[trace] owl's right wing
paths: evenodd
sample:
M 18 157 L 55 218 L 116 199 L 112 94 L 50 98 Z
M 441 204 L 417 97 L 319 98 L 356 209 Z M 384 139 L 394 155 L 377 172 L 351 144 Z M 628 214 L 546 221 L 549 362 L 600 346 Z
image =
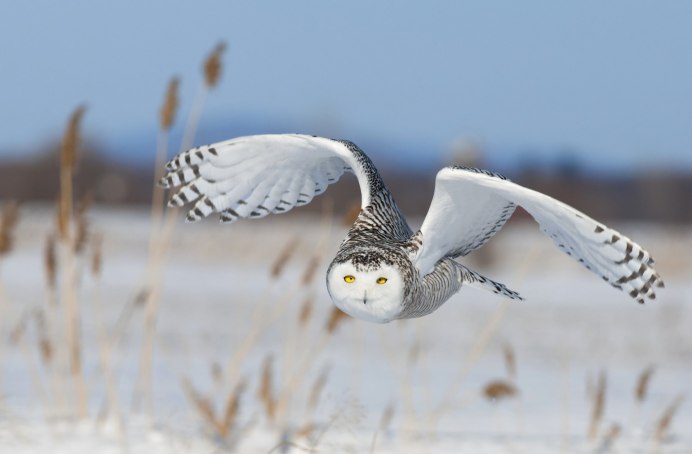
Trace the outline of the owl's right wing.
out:
M 482 170 L 459 167 L 447 167 L 438 172 L 432 203 L 419 231 L 413 239 L 418 249 L 413 261 L 422 275 L 429 273 L 441 258 L 465 255 L 484 244 L 501 229 L 512 214 L 516 205 L 522 206 L 539 224 L 542 230 L 564 252 L 615 287 L 627 292 L 629 296 L 642 303 L 645 298 L 655 298 L 654 287 L 663 287 L 663 281 L 653 267 L 654 262 L 649 253 L 630 239 L 575 209 L 549 196 L 513 183 L 500 175 Z
M 377 192 L 385 189 L 382 181 L 371 161 L 360 149 L 351 142 L 297 134 L 278 134 L 240 137 L 226 141 L 194 148 L 180 154 L 166 164 L 167 173 L 158 183 L 165 188 L 180 187 L 170 200 L 168 205 L 180 207 L 188 203 L 194 203 L 186 218 L 190 222 L 196 221 L 215 212 L 220 214 L 221 221 L 229 223 L 242 218 L 260 218 L 272 213 L 282 213 L 308 203 L 316 196 L 325 191 L 328 185 L 336 182 L 346 170 L 356 175 L 361 191 L 363 208 L 369 205 L 372 197 Z

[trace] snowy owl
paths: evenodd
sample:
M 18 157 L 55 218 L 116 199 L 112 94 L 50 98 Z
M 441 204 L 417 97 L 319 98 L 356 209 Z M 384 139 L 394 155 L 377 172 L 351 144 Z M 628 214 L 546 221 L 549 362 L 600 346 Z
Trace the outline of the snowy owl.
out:
M 455 261 L 482 246 L 503 227 L 519 204 L 526 210 L 560 249 L 611 285 L 626 292 L 640 303 L 655 298 L 654 287 L 663 287 L 663 281 L 655 270 L 651 256 L 633 241 L 558 200 L 516 184 L 497 173 L 466 167 L 445 167 L 437 173 L 433 200 L 419 230 L 413 233 L 369 157 L 352 142 L 298 134 L 281 134 L 241 137 L 188 150 L 166 164 L 167 173 L 158 183 L 165 188 L 182 187 L 170 198 L 169 207 L 195 203 L 185 218 L 192 222 L 217 212 L 222 222 L 230 223 L 242 218 L 260 218 L 272 213 L 282 213 L 306 204 L 347 171 L 356 175 L 362 196 L 361 211 L 327 270 L 326 283 L 331 298 L 341 310 L 356 318 L 381 323 L 431 314 L 465 285 L 483 288 L 512 299 L 522 299 L 517 293 Z

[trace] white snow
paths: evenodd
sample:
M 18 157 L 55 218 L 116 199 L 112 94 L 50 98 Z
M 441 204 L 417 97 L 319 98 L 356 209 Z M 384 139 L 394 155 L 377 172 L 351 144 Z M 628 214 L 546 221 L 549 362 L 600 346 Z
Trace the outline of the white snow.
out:
M 285 452 L 292 442 L 292 452 L 370 452 L 374 434 L 378 431 L 374 453 L 609 452 L 603 437 L 615 423 L 622 431 L 612 442 L 612 452 L 692 452 L 692 264 L 692 236 L 689 229 L 627 224 L 614 226 L 652 252 L 666 284 L 657 301 L 642 307 L 565 257 L 531 224 L 512 223 L 487 246 L 494 263 L 478 270 L 520 292 L 528 300 L 516 303 L 476 289 L 465 289 L 432 315 L 419 319 L 380 325 L 350 319 L 343 321 L 332 336 L 325 335 L 324 325 L 333 307 L 324 287 L 324 272 L 346 229 L 336 224 L 327 232 L 319 217 L 281 216 L 224 226 L 211 221 L 190 225 L 179 222 L 165 262 L 153 370 L 153 419 L 148 416 L 143 399 L 134 396 L 144 323 L 144 308 L 132 304 L 146 278 L 149 227 L 148 211 L 95 211 L 90 217 L 93 228 L 104 236 L 103 274 L 99 284 L 88 275 L 86 263 L 79 263 L 84 370 L 89 393 L 89 417 L 79 420 L 69 417 L 73 400 L 66 365 L 59 367 L 58 377 L 45 368 L 38 354 L 38 327 L 31 321 L 18 343 L 9 339 L 20 320 L 42 307 L 50 323 L 61 326 L 62 318 L 51 318 L 44 281 L 43 246 L 54 213 L 40 207 L 23 208 L 15 251 L 0 260 L 0 336 L 0 453 L 130 453 Z M 248 387 L 242 396 L 236 429 L 226 442 L 213 434 L 184 392 L 183 379 L 221 408 L 236 384 L 227 367 L 252 331 L 254 312 L 259 307 L 262 330 L 237 369 Z M 273 393 L 294 382 L 285 414 L 270 424 L 257 397 L 263 360 L 269 353 L 274 356 Z M 119 339 L 112 360 L 123 426 L 107 405 L 106 383 L 100 365 L 98 310 L 100 300 L 107 332 Z M 480 390 L 493 379 L 509 379 L 503 360 L 504 345 L 510 345 L 516 357 L 518 397 L 497 402 L 486 401 Z M 604 413 L 597 439 L 587 438 L 592 405 L 591 390 L 600 370 L 608 374 Z M 687 395 L 671 422 L 668 435 L 659 446 L 654 436 L 660 416 L 677 395 Z M 280 251 L 295 237 L 301 244 L 279 279 L 271 279 L 270 269 Z M 633 394 L 639 373 L 651 364 L 655 366 L 647 398 L 639 406 Z M 314 380 L 329 366 L 326 384 L 314 413 L 306 405 Z M 321 261 L 309 286 L 301 283 L 308 261 L 317 253 Z M 310 322 L 300 329 L 297 318 L 305 299 L 314 299 Z M 377 431 L 384 411 L 393 403 L 393 419 L 385 430 Z M 316 428 L 305 438 L 294 434 L 309 422 Z M 64 360 L 65 345 L 56 345 L 57 361 Z

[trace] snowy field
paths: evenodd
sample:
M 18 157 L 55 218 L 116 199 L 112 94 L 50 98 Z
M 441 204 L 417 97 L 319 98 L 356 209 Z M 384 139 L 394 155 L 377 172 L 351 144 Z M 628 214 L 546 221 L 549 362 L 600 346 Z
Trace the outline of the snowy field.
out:
M 87 417 L 74 417 L 78 393 L 72 380 L 62 328 L 64 315 L 45 283 L 44 248 L 54 212 L 31 206 L 22 208 L 14 250 L 0 259 L 0 453 L 139 453 L 286 452 L 419 453 L 692 452 L 692 237 L 690 229 L 627 224 L 613 225 L 651 252 L 666 283 L 655 302 L 640 306 L 561 254 L 533 223 L 513 222 L 490 243 L 487 251 L 466 263 L 522 294 L 527 301 L 514 302 L 474 289 L 464 289 L 430 317 L 379 325 L 342 317 L 336 326 L 327 327 L 334 310 L 324 286 L 325 270 L 346 230 L 338 220 L 331 224 L 320 218 L 288 215 L 224 226 L 211 221 L 190 225 L 178 223 L 162 264 L 150 392 L 137 386 L 145 335 L 146 298 L 138 295 L 143 286 L 156 290 L 157 274 L 149 266 L 149 211 L 93 211 L 89 216 L 92 231 L 103 235 L 103 266 L 99 277 L 91 276 L 88 253 L 76 261 L 81 355 L 87 400 Z M 635 394 L 643 370 L 654 370 L 640 395 Z M 282 269 L 271 271 L 288 245 L 294 245 Z M 484 391 L 493 381 L 503 385 L 493 399 Z

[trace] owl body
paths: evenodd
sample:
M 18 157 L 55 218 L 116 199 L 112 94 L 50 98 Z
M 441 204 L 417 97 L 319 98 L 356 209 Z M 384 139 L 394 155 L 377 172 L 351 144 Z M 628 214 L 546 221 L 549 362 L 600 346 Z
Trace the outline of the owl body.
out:
M 414 233 L 408 225 L 369 157 L 352 142 L 295 134 L 242 137 L 219 143 L 195 148 L 181 154 L 167 164 L 168 173 L 158 183 L 165 187 L 181 186 L 169 201 L 171 207 L 194 203 L 186 218 L 193 222 L 216 212 L 226 224 L 245 218 L 260 218 L 273 213 L 278 214 L 308 203 L 348 171 L 357 177 L 362 197 L 361 210 L 327 269 L 326 284 L 331 298 L 340 309 L 357 318 L 380 323 L 430 314 L 466 285 L 481 288 L 512 299 L 522 299 L 519 294 L 459 263 L 459 259 L 481 247 L 501 229 L 519 204 L 532 216 L 557 247 L 614 287 L 624 291 L 639 302 L 656 297 L 654 287 L 664 287 L 650 254 L 630 239 L 558 200 L 511 182 L 497 173 L 465 167 L 446 167 L 438 172 L 432 203 L 421 227 Z

